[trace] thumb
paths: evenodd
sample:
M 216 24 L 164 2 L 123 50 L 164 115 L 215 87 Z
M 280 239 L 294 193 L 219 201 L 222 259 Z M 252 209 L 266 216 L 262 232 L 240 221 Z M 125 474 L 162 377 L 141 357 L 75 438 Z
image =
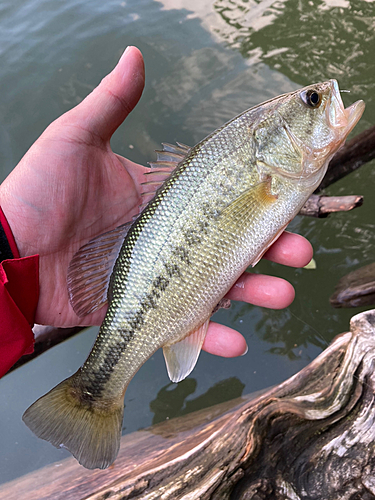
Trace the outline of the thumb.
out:
M 125 51 L 116 66 L 84 100 L 70 112 L 70 119 L 75 118 L 83 128 L 99 137 L 104 141 L 109 141 L 112 135 L 133 109 L 137 103 L 143 91 L 145 78 L 143 57 L 138 48 L 129 46 Z

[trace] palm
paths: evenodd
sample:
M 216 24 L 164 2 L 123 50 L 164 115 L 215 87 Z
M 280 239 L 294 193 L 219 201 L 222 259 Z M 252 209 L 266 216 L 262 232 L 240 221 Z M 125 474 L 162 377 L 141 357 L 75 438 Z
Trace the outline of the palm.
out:
M 40 276 L 48 276 L 48 280 L 41 280 L 40 295 L 36 318 L 36 322 L 58 326 L 100 323 L 104 311 L 82 318 L 77 318 L 69 304 L 66 285 L 67 267 L 75 251 L 92 237 L 129 220 L 136 211 L 140 199 L 139 184 L 144 168 L 114 154 L 107 145 L 88 132 L 73 125 L 61 125 L 58 120 L 49 128 L 23 159 L 18 168 L 17 186 L 22 186 L 19 193 L 16 192 L 18 217 L 28 209 L 28 223 L 18 237 L 17 245 L 23 249 L 22 254 L 40 253 Z M 35 164 L 39 175 L 35 178 Z M 23 242 L 28 242 L 25 249 Z M 29 186 L 27 190 L 23 186 Z

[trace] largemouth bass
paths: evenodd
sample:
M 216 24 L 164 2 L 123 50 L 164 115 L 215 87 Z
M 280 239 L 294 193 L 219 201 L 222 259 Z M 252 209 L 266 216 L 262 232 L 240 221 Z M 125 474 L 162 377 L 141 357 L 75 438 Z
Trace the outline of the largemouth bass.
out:
M 33 404 L 24 414 L 23 420 L 35 434 L 57 446 L 64 446 L 87 468 L 106 468 L 115 460 L 119 447 L 123 414 L 123 399 L 127 387 L 137 370 L 162 346 L 170 379 L 176 383 L 188 376 L 196 364 L 213 310 L 249 265 L 254 266 L 297 213 L 323 178 L 329 161 L 362 115 L 365 103 L 358 101 L 345 110 L 335 79 L 274 98 L 242 113 L 191 148 L 166 144 L 151 167 L 145 187 L 156 192 L 146 194 L 145 205 L 135 220 L 96 238 L 80 249 L 71 262 L 68 273 L 68 285 L 72 306 L 79 316 L 88 314 L 108 302 L 108 310 L 90 354 L 80 369 Z

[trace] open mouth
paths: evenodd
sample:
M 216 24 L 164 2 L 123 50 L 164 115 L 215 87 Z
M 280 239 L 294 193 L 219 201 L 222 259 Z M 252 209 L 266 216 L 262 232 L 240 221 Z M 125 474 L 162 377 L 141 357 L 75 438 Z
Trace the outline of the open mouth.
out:
M 338 138 L 338 142 L 343 141 L 355 126 L 361 117 L 365 108 L 365 103 L 361 100 L 357 101 L 347 108 L 344 108 L 337 81 L 333 79 L 330 81 L 332 85 L 332 92 L 330 102 L 326 109 L 328 121 L 333 128 L 340 129 L 340 138 Z

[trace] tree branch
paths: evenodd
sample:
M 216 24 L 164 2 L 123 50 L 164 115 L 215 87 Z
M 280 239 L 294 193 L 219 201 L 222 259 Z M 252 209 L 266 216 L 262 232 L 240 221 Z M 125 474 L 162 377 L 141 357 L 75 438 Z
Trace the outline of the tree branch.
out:
M 319 192 L 340 179 L 357 169 L 364 164 L 375 158 L 375 125 L 348 141 L 336 154 L 335 154 L 330 163 L 326 174 L 318 188 L 316 189 L 315 193 Z
M 335 197 L 336 196 L 312 195 L 310 197 L 300 211 L 299 215 L 321 218 L 327 217 L 330 213 L 348 211 L 360 206 L 363 204 L 363 196 L 356 195 Z

